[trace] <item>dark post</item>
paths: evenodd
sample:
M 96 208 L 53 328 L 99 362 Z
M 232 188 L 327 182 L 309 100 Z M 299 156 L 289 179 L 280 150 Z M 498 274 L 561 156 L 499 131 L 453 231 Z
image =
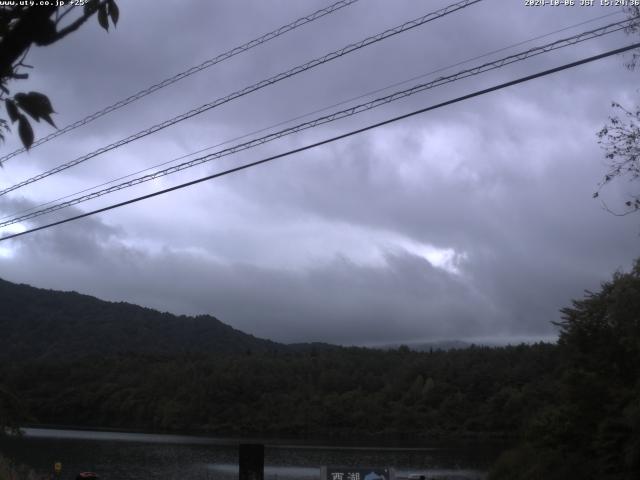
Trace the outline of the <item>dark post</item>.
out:
M 264 480 L 264 444 L 239 444 L 239 480 Z

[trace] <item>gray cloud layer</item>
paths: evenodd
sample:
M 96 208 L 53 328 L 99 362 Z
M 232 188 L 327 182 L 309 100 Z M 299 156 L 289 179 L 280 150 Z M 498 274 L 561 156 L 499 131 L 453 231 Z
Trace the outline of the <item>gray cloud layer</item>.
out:
M 555 332 L 549 322 L 558 319 L 558 309 L 607 278 L 617 268 L 627 268 L 638 253 L 638 218 L 610 216 L 590 197 L 605 168 L 594 134 L 608 117 L 610 100 L 634 103 L 637 73 L 626 71 L 619 57 L 466 102 L 194 188 L 0 245 L 0 277 L 44 287 L 75 290 L 113 300 L 124 300 L 178 313 L 209 313 L 246 332 L 276 340 L 374 343 L 451 338 L 530 336 L 541 338 Z M 342 100 L 513 43 L 614 11 L 604 8 L 527 9 L 518 2 L 489 1 L 232 103 L 0 200 L 3 215 Z M 59 110 L 58 123 L 63 125 L 154 82 L 322 6 L 325 2 L 189 2 L 179 9 L 143 2 L 122 3 L 122 23 L 108 35 L 92 24 L 59 45 L 32 52 L 36 71 L 29 87 L 47 92 Z M 447 2 L 363 2 L 205 72 L 12 161 L 0 172 L 1 183 L 7 185 L 335 48 L 443 6 Z M 620 34 L 438 89 L 359 117 L 314 131 L 115 196 L 118 200 L 318 139 L 625 43 L 631 39 Z M 622 14 L 554 36 L 558 38 L 620 18 Z M 626 184 L 610 191 L 607 201 L 615 202 Z M 86 205 L 91 209 L 115 200 L 109 198 Z M 16 145 L 15 138 L 3 146 L 6 152 Z

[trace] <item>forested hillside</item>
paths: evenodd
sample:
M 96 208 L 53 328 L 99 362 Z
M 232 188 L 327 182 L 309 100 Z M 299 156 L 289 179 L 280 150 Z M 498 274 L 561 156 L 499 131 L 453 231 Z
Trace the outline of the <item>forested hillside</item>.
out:
M 617 273 L 612 280 L 562 311 L 559 343 L 414 352 L 405 346 L 390 350 L 331 347 L 322 344 L 288 347 L 242 334 L 209 317 L 187 319 L 124 304 L 112 304 L 76 294 L 64 294 L 1 283 L 8 306 L 2 313 L 2 358 L 0 362 L 0 422 L 5 426 L 32 423 L 145 430 L 206 432 L 217 435 L 283 435 L 300 437 L 401 438 L 419 442 L 442 438 L 503 438 L 518 445 L 503 456 L 491 473 L 492 480 L 579 479 L 626 480 L 640 475 L 640 261 L 630 273 Z M 161 348 L 155 348 L 139 330 L 157 320 L 162 329 L 148 334 Z M 96 351 L 71 348 L 74 341 L 83 342 L 83 334 Z M 55 340 L 59 321 L 65 348 Z M 181 348 L 191 337 L 198 349 Z M 117 344 L 100 348 L 106 337 Z M 71 355 L 54 355 L 69 347 Z M 24 345 L 11 345 L 11 339 L 19 339 Z M 23 318 L 25 323 L 15 328 L 17 318 Z M 127 331 L 127 314 L 134 320 Z
M 420 353 L 404 348 L 388 351 L 352 348 L 298 352 L 221 355 L 136 356 L 131 354 L 107 358 L 93 357 L 64 361 L 0 362 L 0 376 L 19 403 L 20 424 L 119 429 L 125 430 L 204 433 L 215 436 L 266 437 L 313 440 L 334 443 L 404 444 L 410 446 L 459 444 L 461 440 L 497 440 L 500 446 L 506 441 L 514 444 L 521 429 L 523 411 L 528 418 L 541 408 L 549 395 L 553 395 L 553 373 L 557 358 L 555 345 L 541 345 L 503 348 L 474 347 L 467 350 L 436 351 Z M 3 408 L 0 391 L 0 417 Z
M 491 480 L 563 480 L 567 479 L 596 480 L 628 480 L 640 478 L 640 259 L 630 273 L 615 273 L 612 281 L 604 283 L 599 292 L 587 292 L 584 299 L 575 300 L 572 306 L 562 310 L 563 320 L 558 325 L 560 329 L 558 369 L 552 378 L 554 391 L 535 414 L 524 419 L 520 445 L 503 456 L 492 472 Z
M 35 362 L 3 365 L 0 372 L 8 387 L 24 400 L 35 420 L 44 423 L 137 429 L 206 431 L 218 434 L 282 434 L 300 436 L 379 436 L 388 435 L 427 438 L 442 435 L 515 435 L 522 424 L 522 416 L 536 410 L 554 393 L 552 380 L 557 363 L 556 349 L 552 344 L 503 348 L 475 348 L 447 352 L 417 353 L 404 348 L 388 351 L 355 348 L 297 353 L 266 353 L 247 355 L 158 357 L 130 355 L 113 358 L 91 358 L 67 362 Z
M 236 330 L 213 317 L 207 315 L 192 317 L 174 315 L 122 302 L 118 303 L 104 301 L 74 292 L 63 292 L 41 289 L 0 280 L 0 359 L 66 359 L 83 357 L 88 355 L 105 356 L 134 352 L 141 354 L 227 353 L 251 351 L 260 352 L 285 348 L 285 346 L 268 340 L 263 340 Z

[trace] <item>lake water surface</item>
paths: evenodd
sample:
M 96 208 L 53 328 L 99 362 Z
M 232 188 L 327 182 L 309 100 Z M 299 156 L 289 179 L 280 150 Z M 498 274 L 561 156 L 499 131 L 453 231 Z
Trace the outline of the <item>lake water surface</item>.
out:
M 162 479 L 229 480 L 238 478 L 238 443 L 265 443 L 265 480 L 282 479 L 319 480 L 321 465 L 341 465 L 355 467 L 394 467 L 400 479 L 414 473 L 425 475 L 429 479 L 445 479 L 468 480 L 485 478 L 486 472 L 501 450 L 500 446 L 483 444 L 441 447 L 417 446 L 367 446 L 360 444 L 341 445 L 269 439 L 237 439 L 174 435 L 26 428 L 22 437 L 0 437 L 0 453 L 17 463 L 29 465 L 39 473 L 51 472 L 54 462 L 63 462 L 62 480 L 72 480 L 79 471 L 96 471 L 102 480 Z

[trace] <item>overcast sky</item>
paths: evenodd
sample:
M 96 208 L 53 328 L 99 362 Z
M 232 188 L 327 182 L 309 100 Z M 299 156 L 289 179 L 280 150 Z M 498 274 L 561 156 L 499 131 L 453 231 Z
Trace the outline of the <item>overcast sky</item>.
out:
M 58 290 L 73 290 L 113 301 L 125 301 L 179 314 L 210 314 L 245 332 L 283 342 L 325 341 L 343 344 L 370 344 L 457 339 L 549 339 L 557 333 L 551 322 L 560 319 L 558 310 L 607 279 L 617 269 L 628 269 L 639 253 L 640 216 L 613 217 L 592 196 L 607 167 L 595 135 L 611 113 L 611 100 L 634 107 L 640 73 L 625 70 L 623 57 L 618 56 L 443 108 L 267 164 L 113 211 L 0 243 L 0 278 Z M 246 96 L 0 198 L 0 216 L 63 196 L 464 60 L 608 14 L 613 15 L 422 78 L 428 80 L 624 18 L 618 7 L 526 7 L 523 0 L 487 0 Z M 108 34 L 94 20 L 53 47 L 34 48 L 27 59 L 34 67 L 29 81 L 14 85 L 15 90 L 37 90 L 48 94 L 56 109 L 55 122 L 62 127 L 137 91 L 327 5 L 332 1 L 234 0 L 169 2 L 119 0 L 121 19 Z M 364 0 L 206 70 L 9 161 L 0 172 L 0 186 L 5 187 L 277 73 L 451 3 L 438 0 Z M 303 145 L 499 83 L 637 41 L 620 32 L 419 94 L 407 99 L 96 200 L 4 230 L 13 232 L 153 191 Z M 614 207 L 634 186 L 620 181 L 605 192 L 604 199 Z M 20 146 L 12 136 L 0 148 L 5 154 Z M 37 137 L 53 130 L 47 124 L 35 126 Z

